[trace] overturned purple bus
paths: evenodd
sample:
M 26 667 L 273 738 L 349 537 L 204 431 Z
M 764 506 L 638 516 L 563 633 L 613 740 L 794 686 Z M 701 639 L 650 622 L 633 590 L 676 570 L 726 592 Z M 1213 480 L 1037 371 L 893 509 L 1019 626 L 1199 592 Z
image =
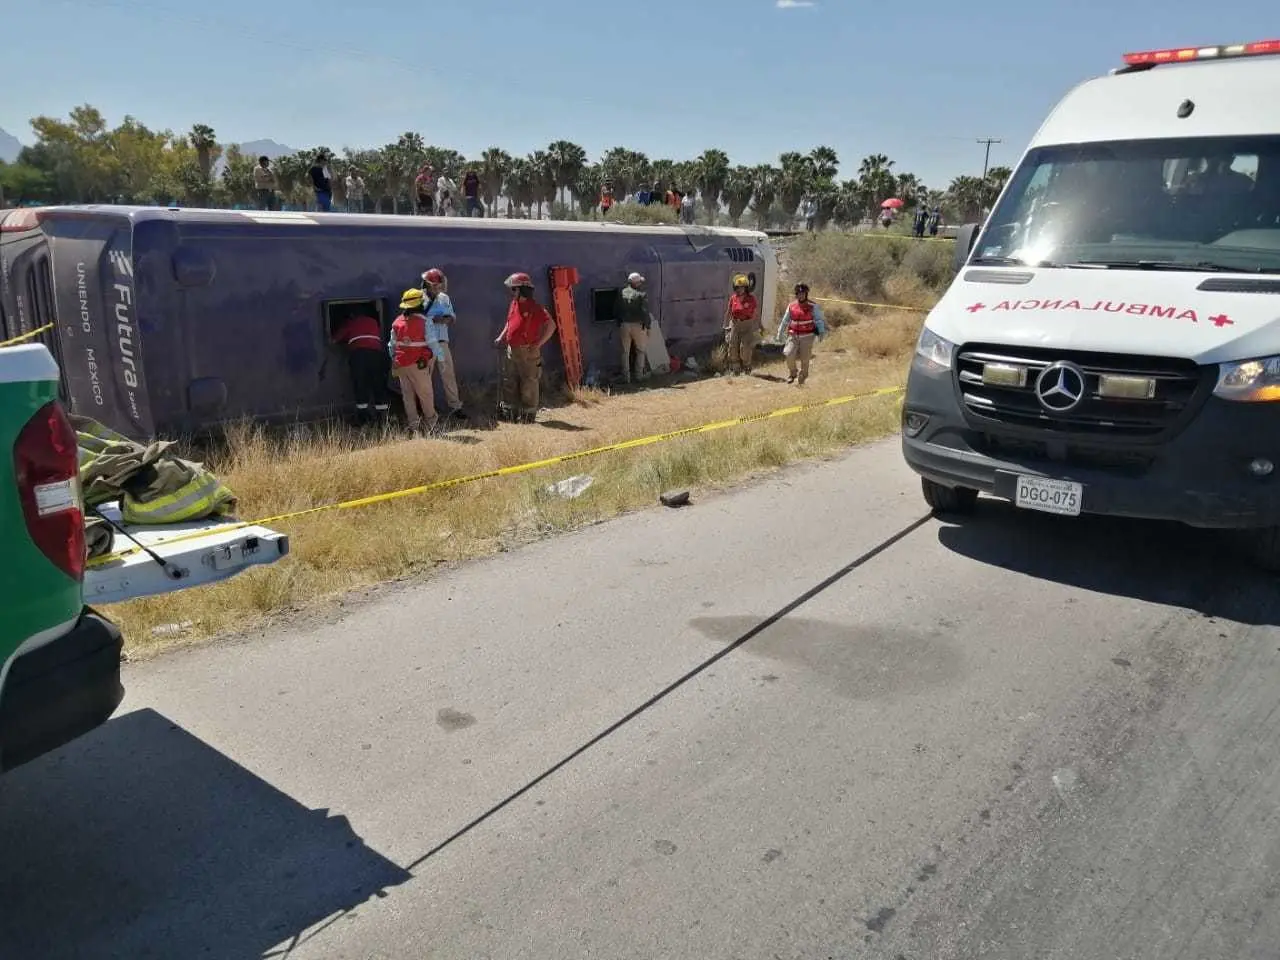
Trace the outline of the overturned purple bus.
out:
M 541 301 L 550 305 L 549 268 L 576 267 L 581 279 L 574 296 L 585 369 L 609 373 L 621 368 L 618 334 L 610 320 L 616 295 L 631 270 L 645 274 L 656 318 L 671 353 L 682 357 L 708 349 L 718 338 L 731 276 L 745 272 L 756 286 L 767 317 L 773 315 L 778 261 L 766 235 L 755 231 L 685 226 L 631 226 L 608 223 L 178 209 L 92 205 L 0 211 L 0 341 L 53 323 L 41 337 L 60 363 L 68 406 L 138 440 L 201 433 L 244 417 L 267 423 L 316 420 L 348 408 L 351 388 L 329 334 L 333 321 L 358 304 L 391 325 L 401 293 L 432 265 L 445 270 L 459 319 L 452 343 L 460 381 L 483 386 L 498 376 L 492 341 L 504 321 L 508 299 L 502 280 L 517 269 L 533 275 Z M 559 352 L 547 350 L 548 368 L 559 367 Z

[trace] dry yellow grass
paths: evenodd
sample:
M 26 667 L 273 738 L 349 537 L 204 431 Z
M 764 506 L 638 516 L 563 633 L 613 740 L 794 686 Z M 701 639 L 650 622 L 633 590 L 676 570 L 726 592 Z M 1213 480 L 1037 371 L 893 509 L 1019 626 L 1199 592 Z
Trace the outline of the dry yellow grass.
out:
M 222 584 L 113 606 L 109 614 L 123 626 L 130 655 L 142 656 L 168 646 L 259 626 L 267 618 L 300 610 L 358 587 L 398 578 L 422 577 L 438 565 L 484 556 L 528 540 L 652 504 L 664 488 L 715 486 L 801 459 L 825 455 L 897 429 L 899 396 L 890 395 L 622 452 L 610 453 L 512 477 L 487 480 L 359 509 L 326 512 L 273 524 L 291 535 L 292 556 L 272 566 L 248 571 Z M 523 463 L 619 441 L 810 401 L 902 384 L 922 314 L 881 310 L 861 313 L 837 304 L 826 304 L 833 334 L 816 351 L 810 382 L 802 389 L 784 383 L 780 358 L 764 362 L 752 377 L 684 380 L 618 395 L 586 389 L 542 414 L 538 425 L 501 424 L 492 429 L 460 429 L 443 438 L 420 440 L 363 436 L 346 430 L 308 431 L 288 440 L 249 428 L 232 432 L 227 453 L 209 463 L 238 494 L 243 518 L 265 517 Z M 548 484 L 575 474 L 590 474 L 595 482 L 582 497 L 570 501 L 545 493 Z M 153 635 L 155 626 L 190 622 L 183 634 Z M 921 288 L 894 290 L 907 303 L 928 298 Z

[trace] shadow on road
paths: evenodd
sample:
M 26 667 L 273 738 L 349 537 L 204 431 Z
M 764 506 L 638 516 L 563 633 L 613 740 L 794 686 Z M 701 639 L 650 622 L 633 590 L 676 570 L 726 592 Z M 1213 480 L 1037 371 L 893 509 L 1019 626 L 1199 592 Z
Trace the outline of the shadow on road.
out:
M 1280 597 L 1276 579 L 1252 567 L 1237 538 L 1226 532 L 1191 528 L 1178 524 L 1092 516 L 1060 517 L 1019 510 L 1008 504 L 983 498 L 972 516 L 958 520 L 948 517 L 938 529 L 938 541 L 948 549 L 977 561 L 1038 578 L 1101 593 L 1178 607 L 1252 625 L 1280 625 Z
M 336 913 L 351 910 L 411 875 L 364 845 L 345 818 L 303 806 L 152 710 L 142 710 L 115 718 L 78 742 L 7 774 L 0 785 L 0 904 L 0 958 L 174 957 L 256 958 Z

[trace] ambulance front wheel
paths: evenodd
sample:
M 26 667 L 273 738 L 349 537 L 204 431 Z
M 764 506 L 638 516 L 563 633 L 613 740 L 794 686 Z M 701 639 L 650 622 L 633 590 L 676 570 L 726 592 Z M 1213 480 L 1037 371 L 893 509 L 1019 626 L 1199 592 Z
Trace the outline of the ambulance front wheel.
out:
M 971 514 L 975 509 L 978 497 L 978 490 L 962 487 L 948 487 L 926 478 L 922 478 L 922 490 L 924 498 L 935 514 Z

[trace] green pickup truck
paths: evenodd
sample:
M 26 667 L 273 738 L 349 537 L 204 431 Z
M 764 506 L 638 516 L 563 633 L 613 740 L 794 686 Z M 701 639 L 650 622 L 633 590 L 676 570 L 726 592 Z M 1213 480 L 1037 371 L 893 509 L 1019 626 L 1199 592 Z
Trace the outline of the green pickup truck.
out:
M 235 575 L 250 566 L 274 562 L 288 553 L 288 537 L 263 527 L 209 522 L 127 532 L 135 548 L 91 567 L 87 562 L 77 437 L 59 399 L 59 369 L 47 347 L 40 343 L 0 348 L 0 773 L 57 748 L 105 722 L 123 701 L 120 665 L 123 637 L 115 625 L 89 607 L 84 601 L 112 602 L 189 588 Z
M 84 606 L 82 591 L 86 560 L 84 521 L 80 499 L 76 435 L 57 397 L 59 370 L 47 348 L 40 344 L 0 349 L 0 451 L 11 452 L 0 458 L 0 609 L 3 613 L 0 643 L 0 770 L 7 770 L 59 746 L 105 722 L 124 697 L 120 676 L 121 633 L 114 624 Z

